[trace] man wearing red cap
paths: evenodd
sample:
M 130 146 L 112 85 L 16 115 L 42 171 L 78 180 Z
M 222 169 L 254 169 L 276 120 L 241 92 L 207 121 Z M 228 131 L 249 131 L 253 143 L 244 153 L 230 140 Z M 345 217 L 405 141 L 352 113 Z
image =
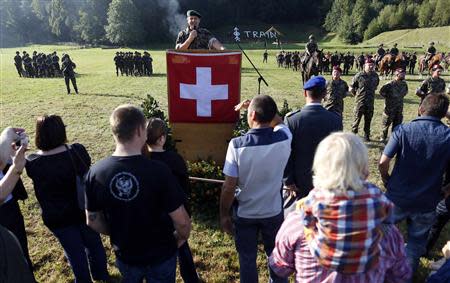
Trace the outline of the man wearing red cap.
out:
M 358 133 L 359 124 L 361 120 L 362 116 L 364 116 L 364 124 L 365 140 L 370 142 L 370 126 L 373 115 L 374 107 L 374 103 L 375 91 L 379 83 L 379 77 L 374 70 L 375 65 L 373 60 L 369 58 L 365 61 L 364 70 L 356 74 L 353 79 L 351 85 L 350 90 L 355 96 L 354 121 L 352 125 L 352 132 L 356 134 Z
M 432 67 L 432 76 L 424 80 L 419 88 L 416 92 L 416 95 L 420 97 L 422 102 L 425 97 L 431 93 L 444 93 L 445 91 L 445 82 L 440 76 L 443 69 L 444 68 L 440 65 L 437 64 Z
M 338 113 L 342 117 L 344 106 L 344 98 L 348 95 L 349 88 L 346 82 L 340 78 L 342 71 L 340 67 L 334 65 L 332 73 L 332 80 L 326 82 L 326 95 L 324 99 L 323 105 L 327 110 Z
M 395 72 L 395 79 L 381 87 L 380 91 L 380 95 L 385 98 L 385 104 L 383 113 L 382 126 L 382 135 L 381 140 L 384 144 L 386 141 L 389 127 L 392 123 L 392 130 L 398 125 L 402 123 L 403 119 L 403 101 L 408 92 L 408 87 L 405 81 L 405 72 L 402 68 L 398 68 Z

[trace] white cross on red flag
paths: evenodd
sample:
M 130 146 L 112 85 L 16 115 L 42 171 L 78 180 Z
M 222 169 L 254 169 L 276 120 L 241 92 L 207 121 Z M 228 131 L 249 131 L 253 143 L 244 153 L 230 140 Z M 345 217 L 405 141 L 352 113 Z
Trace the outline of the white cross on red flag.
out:
M 241 52 L 211 53 L 198 53 L 171 51 L 167 51 L 167 70 L 169 113 L 169 122 L 174 123 L 223 123 L 236 122 L 239 117 L 239 113 L 233 110 L 234 106 L 240 102 Z

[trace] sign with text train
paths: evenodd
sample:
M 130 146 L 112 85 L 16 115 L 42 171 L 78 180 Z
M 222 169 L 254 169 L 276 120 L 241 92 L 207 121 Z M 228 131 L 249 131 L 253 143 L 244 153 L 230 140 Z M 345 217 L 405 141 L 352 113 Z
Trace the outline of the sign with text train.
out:
M 172 127 L 174 137 L 177 142 L 177 148 L 186 160 L 211 159 L 221 163 L 224 159 L 228 143 L 231 138 L 232 132 L 239 117 L 239 112 L 234 111 L 234 106 L 240 102 L 241 69 L 242 55 L 239 51 L 228 51 L 212 52 L 205 50 L 196 50 L 180 51 L 168 50 L 166 54 L 167 68 L 169 121 Z

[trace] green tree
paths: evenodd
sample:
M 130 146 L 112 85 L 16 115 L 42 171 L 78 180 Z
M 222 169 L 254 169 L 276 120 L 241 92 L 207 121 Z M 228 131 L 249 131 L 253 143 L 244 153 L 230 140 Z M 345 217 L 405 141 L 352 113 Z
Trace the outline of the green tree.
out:
M 418 14 L 418 21 L 419 27 L 427 27 L 431 26 L 433 22 L 432 18 L 434 13 L 435 1 L 425 0 L 421 5 Z
M 131 44 L 142 43 L 145 36 L 143 28 L 141 23 L 139 11 L 131 0 L 112 0 L 108 9 L 107 25 L 105 28 L 106 32 L 106 36 L 113 44 Z
M 343 17 L 341 22 L 338 28 L 337 32 L 339 36 L 345 43 L 354 44 L 358 43 L 360 39 L 360 37 L 356 32 L 356 27 L 351 17 L 347 15 Z
M 448 0 L 437 0 L 434 13 L 433 16 L 433 22 L 434 26 L 443 26 L 450 25 L 450 4 Z
M 105 27 L 107 24 L 107 11 L 111 0 L 87 0 L 86 4 L 82 8 L 79 13 L 80 17 L 78 24 L 74 26 L 74 30 L 78 33 L 81 40 L 85 42 L 92 43 L 98 43 L 102 42 L 106 40 L 106 34 Z
M 370 8 L 368 4 L 367 6 L 366 0 L 356 0 L 356 2 L 352 12 L 351 17 L 353 22 L 353 26 L 355 27 L 354 33 L 356 34 L 358 43 L 359 42 L 361 42 L 363 38 L 364 32 L 365 31 L 370 20 L 369 18 L 370 14 Z
M 337 32 L 339 28 L 340 29 L 341 29 L 342 21 L 345 16 L 350 16 L 355 2 L 355 0 L 337 0 L 333 2 L 331 9 L 326 16 L 324 25 L 325 29 L 332 32 Z

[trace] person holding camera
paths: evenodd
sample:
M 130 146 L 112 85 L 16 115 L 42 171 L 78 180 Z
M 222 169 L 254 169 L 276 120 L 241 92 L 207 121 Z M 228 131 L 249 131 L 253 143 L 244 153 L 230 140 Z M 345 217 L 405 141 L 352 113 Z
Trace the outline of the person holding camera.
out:
M 54 115 L 46 115 L 37 118 L 35 143 L 39 151 L 27 157 L 26 172 L 33 182 L 36 197 L 41 207 L 43 222 L 59 241 L 72 268 L 75 278 L 75 282 L 92 282 L 91 273 L 94 280 L 108 280 L 106 254 L 99 235 L 86 225 L 84 205 L 78 197 L 79 192 L 77 188 L 77 177 L 87 172 L 91 163 L 90 157 L 84 146 L 77 143 L 70 145 L 66 144 L 67 140 L 65 126 L 60 116 Z
M 188 10 L 186 14 L 188 27 L 184 30 L 180 31 L 176 40 L 176 49 L 182 50 L 193 49 L 206 49 L 223 50 L 225 49 L 218 39 L 214 37 L 210 31 L 204 28 L 199 27 L 201 16 L 197 11 L 193 10 Z
M 70 87 L 70 81 L 71 81 L 74 88 L 76 94 L 78 94 L 78 90 L 74 70 L 76 67 L 75 63 L 73 63 L 68 54 L 64 54 L 62 58 L 62 64 L 61 68 L 64 78 L 67 90 L 67 94 L 70 95 L 71 92 Z
M 32 273 L 33 268 L 28 249 L 28 245 L 23 217 L 17 200 L 24 200 L 28 197 L 20 176 L 25 165 L 25 158 L 24 154 L 26 150 L 28 142 L 28 138 L 23 129 L 8 127 L 1 132 L 0 137 L 0 225 L 12 232 L 19 242 L 21 247 L 29 269 Z

